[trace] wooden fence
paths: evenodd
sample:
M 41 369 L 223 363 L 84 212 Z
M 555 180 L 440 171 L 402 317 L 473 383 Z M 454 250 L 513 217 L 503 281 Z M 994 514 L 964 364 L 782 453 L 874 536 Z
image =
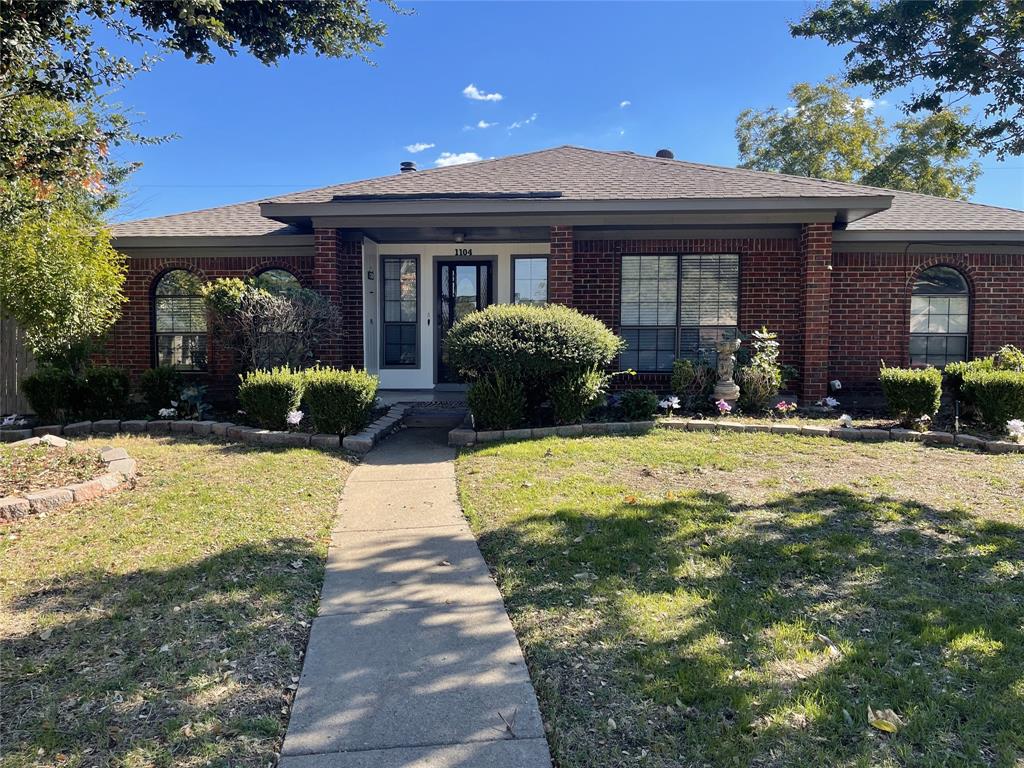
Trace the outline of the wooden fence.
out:
M 33 371 L 35 367 L 34 360 L 24 344 L 24 333 L 13 321 L 0 316 L 0 414 L 25 413 L 31 409 L 20 391 L 20 380 Z

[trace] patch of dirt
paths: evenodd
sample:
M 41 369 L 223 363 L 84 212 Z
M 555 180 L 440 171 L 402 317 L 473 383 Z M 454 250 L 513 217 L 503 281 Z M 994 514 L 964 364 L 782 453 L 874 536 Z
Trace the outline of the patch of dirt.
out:
M 40 445 L 29 447 L 0 447 L 0 497 L 50 489 L 91 479 L 101 473 L 103 466 L 96 452 L 88 452 Z

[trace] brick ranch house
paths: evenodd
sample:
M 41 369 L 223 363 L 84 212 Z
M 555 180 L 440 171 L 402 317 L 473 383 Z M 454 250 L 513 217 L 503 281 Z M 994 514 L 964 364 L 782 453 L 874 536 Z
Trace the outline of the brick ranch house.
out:
M 1024 212 L 872 187 L 677 161 L 664 149 L 655 157 L 566 146 L 458 166 L 419 171 L 409 162 L 395 175 L 289 194 L 269 199 L 115 225 L 115 246 L 128 256 L 127 305 L 108 342 L 106 360 L 137 374 L 155 364 L 172 364 L 223 385 L 233 378 L 232 361 L 207 332 L 201 307 L 179 269 L 203 278 L 261 275 L 317 290 L 339 306 L 344 326 L 320 351 L 324 363 L 365 368 L 380 375 L 382 389 L 421 390 L 457 386 L 457 378 L 444 364 L 440 341 L 455 318 L 492 302 L 558 302 L 599 318 L 629 342 L 619 365 L 641 372 L 636 381 L 664 390 L 675 358 L 695 358 L 724 336 L 768 326 L 780 336 L 784 360 L 801 373 L 795 388 L 805 400 L 824 397 L 830 379 L 840 379 L 846 389 L 872 388 L 880 365 L 936 364 L 991 353 L 1005 343 L 1024 345 Z

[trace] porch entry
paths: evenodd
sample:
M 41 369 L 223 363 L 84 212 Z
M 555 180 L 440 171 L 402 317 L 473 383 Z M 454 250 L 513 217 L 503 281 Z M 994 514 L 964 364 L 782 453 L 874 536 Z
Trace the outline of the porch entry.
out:
M 455 322 L 470 313 L 484 308 L 494 302 L 493 275 L 493 266 L 491 261 L 445 261 L 436 261 L 436 329 L 435 342 L 437 366 L 436 381 L 440 384 L 460 383 L 461 379 L 449 365 L 443 343 L 444 338 Z

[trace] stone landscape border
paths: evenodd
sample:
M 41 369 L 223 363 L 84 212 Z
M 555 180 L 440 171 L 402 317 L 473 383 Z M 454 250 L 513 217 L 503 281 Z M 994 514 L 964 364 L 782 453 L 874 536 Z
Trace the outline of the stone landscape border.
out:
M 358 454 L 368 453 L 381 440 L 400 426 L 411 404 L 396 404 L 360 432 L 343 438 L 338 435 L 268 430 L 227 422 L 207 420 L 104 420 L 76 422 L 64 425 L 52 425 L 38 426 L 32 429 L 0 429 L 0 442 L 22 441 L 49 435 L 69 437 L 94 435 L 133 434 L 148 434 L 165 436 L 188 435 L 207 437 L 221 437 L 246 443 L 272 446 L 311 447 L 321 449 L 343 449 Z
M 107 495 L 134 478 L 137 472 L 137 464 L 123 448 L 108 447 L 100 448 L 99 457 L 104 466 L 104 472 L 92 479 L 55 488 L 12 495 L 0 498 L 0 522 L 9 522 L 22 518 L 31 513 L 47 512 L 70 504 L 94 499 Z M 62 450 L 70 448 L 70 441 L 48 433 L 42 435 L 25 438 L 12 443 L 11 447 L 17 448 L 44 445 Z
M 519 440 L 558 436 L 566 437 L 585 435 L 636 434 L 659 428 L 692 431 L 710 431 L 764 433 L 835 438 L 850 441 L 879 442 L 883 441 L 920 442 L 932 445 L 946 445 L 985 451 L 997 454 L 1024 452 L 1024 444 L 1005 440 L 987 440 L 970 435 L 936 431 L 921 432 L 900 428 L 883 429 L 877 428 L 834 427 L 820 425 L 806 425 L 778 422 L 748 423 L 724 420 L 663 418 L 653 421 L 592 423 L 554 427 L 497 431 L 475 431 L 464 426 L 449 431 L 449 445 L 463 447 L 504 440 Z

